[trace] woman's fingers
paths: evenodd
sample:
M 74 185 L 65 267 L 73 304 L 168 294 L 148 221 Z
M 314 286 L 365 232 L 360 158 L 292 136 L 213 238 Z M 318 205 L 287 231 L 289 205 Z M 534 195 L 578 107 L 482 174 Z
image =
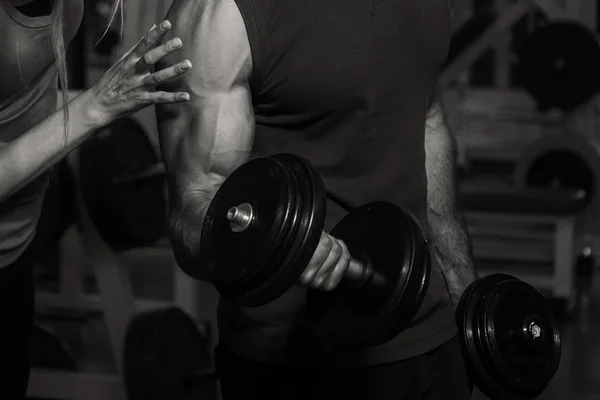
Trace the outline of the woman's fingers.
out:
M 137 59 L 144 57 L 144 55 L 157 46 L 162 40 L 164 36 L 171 28 L 171 23 L 167 20 L 165 20 L 156 27 L 154 27 L 142 37 L 142 38 L 134 47 L 131 53 L 132 56 Z
M 150 50 L 144 54 L 144 56 L 139 61 L 146 66 L 153 66 L 160 60 L 166 56 L 178 50 L 182 47 L 182 42 L 180 38 L 174 38 L 161 45 Z
M 167 81 L 183 74 L 192 68 L 192 64 L 189 60 L 185 60 L 175 65 L 150 74 L 143 79 L 143 84 L 154 87 L 158 86 Z
M 92 108 L 97 108 L 96 114 L 109 121 L 132 113 L 152 104 L 181 103 L 189 101 L 190 97 L 189 93 L 156 91 L 156 87 L 183 74 L 192 68 L 191 62 L 186 60 L 173 65 L 159 71 L 154 72 L 154 67 L 161 59 L 182 47 L 182 42 L 178 37 L 164 42 L 164 36 L 171 28 L 169 21 L 163 21 L 160 25 L 152 29 L 130 50 L 126 56 L 112 66 L 90 90 L 94 92 Z
M 189 101 L 190 97 L 188 93 L 184 92 L 177 92 L 173 93 L 171 92 L 157 91 L 155 92 L 150 92 L 146 94 L 146 98 L 149 103 L 154 104 L 179 103 L 183 103 Z

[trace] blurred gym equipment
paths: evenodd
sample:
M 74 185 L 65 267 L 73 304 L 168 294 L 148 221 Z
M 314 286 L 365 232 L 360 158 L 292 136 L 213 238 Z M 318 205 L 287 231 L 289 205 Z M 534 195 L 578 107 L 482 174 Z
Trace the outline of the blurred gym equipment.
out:
M 548 134 L 533 142 L 522 151 L 516 162 L 514 172 L 514 181 L 517 188 L 534 188 L 551 190 L 565 190 L 580 191 L 585 201 L 585 206 L 578 218 L 579 228 L 583 231 L 595 231 L 600 219 L 600 151 L 591 141 L 576 133 L 568 134 Z
M 136 260 L 168 256 L 165 263 L 175 274 L 175 304 L 181 304 L 186 308 L 193 303 L 194 294 L 184 290 L 187 278 L 179 273 L 169 248 L 137 247 L 137 242 L 150 246 L 156 239 L 135 241 L 136 234 L 117 240 L 110 235 L 110 230 L 105 229 L 102 236 L 96 226 L 98 215 L 93 221 L 87 208 L 98 208 L 95 190 L 102 190 L 100 185 L 106 185 L 107 190 L 99 194 L 118 201 L 107 200 L 103 207 L 115 207 L 116 214 L 123 213 L 125 219 L 139 217 L 139 214 L 127 213 L 127 207 L 133 207 L 132 201 L 149 202 L 149 198 L 137 197 L 141 192 L 123 192 L 122 187 L 113 185 L 114 171 L 123 166 L 137 166 L 136 162 L 115 162 L 108 166 L 105 159 L 96 164 L 98 152 L 115 152 L 106 156 L 113 160 L 120 155 L 125 160 L 125 150 L 133 150 L 132 154 L 145 154 L 134 149 L 118 146 L 118 138 L 137 141 L 135 145 L 150 148 L 149 141 L 142 137 L 140 129 L 131 131 L 118 130 L 98 139 L 107 141 L 96 149 L 82 149 L 74 151 L 67 160 L 73 175 L 77 224 L 71 225 L 62 236 L 58 244 L 61 253 L 60 268 L 61 275 L 58 294 L 36 292 L 37 308 L 46 314 L 50 308 L 56 313 L 68 313 L 72 310 L 88 311 L 93 310 L 101 311 L 108 331 L 109 346 L 116 369 L 115 373 L 88 372 L 84 370 L 58 369 L 57 365 L 39 365 L 32 370 L 28 394 L 32 398 L 45 398 L 87 400 L 106 399 L 125 400 L 127 395 L 124 359 L 126 351 L 125 344 L 129 329 L 139 312 L 162 314 L 157 309 L 177 310 L 177 321 L 185 321 L 182 326 L 194 327 L 195 333 L 188 334 L 187 343 L 204 352 L 203 365 L 193 375 L 194 391 L 189 391 L 197 397 L 215 392 L 216 378 L 211 362 L 206 356 L 209 351 L 207 337 L 202 331 L 201 323 L 189 316 L 196 315 L 195 309 L 185 312 L 171 302 L 134 299 L 127 265 Z M 164 225 L 165 195 L 162 182 L 141 194 L 152 196 L 162 213 L 155 221 L 160 221 L 161 229 Z M 169 340 L 177 339 L 176 335 L 170 337 L 165 333 L 163 340 L 147 343 L 145 354 L 150 357 L 153 351 L 158 355 L 168 350 Z M 98 296 L 85 294 L 83 288 L 83 273 L 90 268 L 97 285 Z M 88 194 L 86 198 L 81 179 L 84 175 L 93 179 L 95 174 L 100 174 L 101 182 L 88 182 Z M 153 377 L 137 373 L 138 382 L 152 383 Z M 38 355 L 57 347 L 38 345 Z M 119 219 L 103 222 L 124 223 Z M 189 381 L 185 381 L 182 390 L 189 387 Z M 104 171 L 98 170 L 100 166 L 106 167 Z M 140 160 L 131 156 L 131 161 Z
M 79 173 L 83 198 L 92 221 L 104 241 L 117 251 L 121 251 L 136 247 L 150 246 L 163 236 L 165 227 L 167 212 L 166 190 L 162 181 L 146 180 L 129 185 L 116 185 L 115 180 L 122 176 L 144 171 L 158 162 L 159 159 L 143 127 L 132 118 L 123 118 L 113 122 L 102 129 L 80 147 Z
M 545 111 L 555 107 L 570 112 L 587 102 L 600 90 L 600 45 L 597 38 L 598 34 L 578 22 L 551 22 L 535 30 L 520 46 L 518 67 L 524 87 L 536 101 L 539 109 Z

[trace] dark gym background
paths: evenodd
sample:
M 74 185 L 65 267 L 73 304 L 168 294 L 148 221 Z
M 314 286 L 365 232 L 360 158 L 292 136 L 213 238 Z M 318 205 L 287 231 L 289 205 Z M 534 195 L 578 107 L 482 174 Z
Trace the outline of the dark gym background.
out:
M 577 95 L 550 81 L 545 92 L 536 98 L 528 87 L 532 77 L 524 72 L 523 50 L 534 33 L 556 21 L 567 19 L 595 41 L 600 25 L 600 4 L 594 0 L 454 0 L 454 34 L 448 62 L 439 82 L 449 123 L 458 140 L 460 152 L 461 195 L 467 214 L 479 272 L 506 271 L 537 287 L 550 299 L 561 322 L 563 353 L 559 371 L 540 400 L 583 400 L 600 398 L 600 313 L 598 306 L 600 291 L 595 273 L 600 245 L 600 167 L 600 140 L 597 93 L 600 69 L 580 74 L 567 84 L 593 88 L 589 96 L 574 100 L 575 107 L 554 107 L 549 97 L 570 98 Z M 147 247 L 116 251 L 105 243 L 84 237 L 82 242 L 71 229 L 65 231 L 60 242 L 41 254 L 37 266 L 38 323 L 51 328 L 69 349 L 39 350 L 34 357 L 37 366 L 62 370 L 51 376 L 36 368 L 32 375 L 30 391 L 35 398 L 51 397 L 59 385 L 71 385 L 78 398 L 119 399 L 124 389 L 118 377 L 120 361 L 119 350 L 123 340 L 115 337 L 134 304 L 118 305 L 119 299 L 130 300 L 129 289 L 137 299 L 137 305 L 143 309 L 175 303 L 197 319 L 201 334 L 190 347 L 203 357 L 195 368 L 211 371 L 210 353 L 215 343 L 216 328 L 215 313 L 217 294 L 207 285 L 191 281 L 175 268 L 167 240 L 163 238 Z M 92 85 L 123 50 L 132 46 L 154 23 L 163 19 L 170 2 L 159 0 L 127 0 L 123 26 L 119 15 L 102 40 L 97 43 L 107 23 L 111 0 L 86 0 L 85 22 L 68 50 L 70 89 L 75 93 Z M 583 190 L 586 205 L 568 213 L 552 211 L 547 199 L 519 200 L 518 196 L 511 197 L 514 204 L 496 204 L 501 193 L 514 193 L 532 186 L 569 191 Z M 128 129 L 143 132 L 157 151 L 153 109 L 147 109 L 135 115 Z M 218 399 L 214 375 L 204 374 L 195 383 L 195 399 Z M 600 47 L 583 46 L 576 35 L 565 37 L 574 53 L 580 52 L 591 66 L 600 61 Z M 109 280 L 116 286 L 101 292 L 97 271 L 117 271 Z M 61 202 L 47 205 L 51 211 L 61 208 Z M 518 16 L 503 24 L 510 12 Z M 540 73 L 551 66 L 535 65 Z M 576 63 L 578 58 L 572 54 L 569 62 Z M 484 399 L 480 393 L 474 393 L 474 399 Z M 489 27 L 499 28 L 490 36 Z M 520 5 L 528 10 L 519 14 Z

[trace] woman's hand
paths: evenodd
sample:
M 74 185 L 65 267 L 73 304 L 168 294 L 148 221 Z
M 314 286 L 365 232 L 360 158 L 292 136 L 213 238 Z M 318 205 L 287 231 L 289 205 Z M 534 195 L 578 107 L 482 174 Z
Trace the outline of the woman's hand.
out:
M 170 22 L 165 20 L 158 26 L 153 27 L 135 46 L 123 55 L 102 77 L 89 91 L 89 104 L 87 108 L 87 116 L 97 124 L 105 125 L 116 119 L 133 113 L 149 105 L 159 103 L 175 103 L 189 101 L 189 93 L 182 92 L 174 93 L 156 91 L 155 87 L 166 81 L 182 75 L 192 67 L 191 62 L 186 60 L 163 70 L 155 71 L 153 66 L 161 59 L 167 55 L 176 51 L 182 47 L 182 41 L 178 38 L 174 38 L 159 46 L 165 34 L 171 27 Z

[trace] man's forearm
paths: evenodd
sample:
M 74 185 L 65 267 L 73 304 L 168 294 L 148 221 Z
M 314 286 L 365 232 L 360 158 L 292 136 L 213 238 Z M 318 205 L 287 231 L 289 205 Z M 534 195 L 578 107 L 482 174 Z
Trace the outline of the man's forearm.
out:
M 461 212 L 457 212 L 452 215 L 439 215 L 435 211 L 430 209 L 428 215 L 431 231 L 431 242 L 433 254 L 436 260 L 442 274 L 446 282 L 447 288 L 452 300 L 455 306 L 465 288 L 476 278 L 471 243 L 464 217 Z
M 176 211 L 172 211 L 169 220 L 169 225 L 168 229 L 173 249 L 174 255 L 179 266 L 187 273 L 198 278 L 205 278 L 206 270 L 206 266 L 202 265 L 199 256 L 200 251 L 201 233 L 205 217 L 212 198 L 207 195 L 202 195 L 190 200 L 188 205 L 183 206 Z
M 225 176 L 218 174 L 208 174 L 198 173 L 196 179 L 200 178 L 195 185 L 188 185 L 188 189 L 182 192 L 177 205 L 171 207 L 168 230 L 172 245 L 175 258 L 180 268 L 189 275 L 201 280 L 209 281 L 207 267 L 200 255 L 202 236 L 202 231 L 208 209 L 218 189 L 225 180 Z
M 448 291 L 455 306 L 464 290 L 476 277 L 470 239 L 464 217 L 460 209 L 459 204 L 457 170 L 457 147 L 454 138 L 451 134 L 442 109 L 438 101 L 434 101 L 430 108 L 427 119 L 425 137 L 426 169 L 428 185 L 428 220 L 431 232 L 432 250 L 447 285 Z
M 174 256 L 179 266 L 189 275 L 196 276 L 202 269 L 199 260 L 199 256 L 201 229 L 209 205 L 215 192 L 204 186 L 206 181 L 200 175 L 200 166 L 198 167 L 199 173 L 191 176 L 186 165 L 186 161 L 190 156 L 186 153 L 190 150 L 184 133 L 193 125 L 193 113 L 189 113 L 188 106 L 157 105 L 155 109 L 162 153 L 167 173 L 167 180 L 170 206 L 168 219 L 167 232 L 172 245 Z M 165 140 L 164 137 L 178 137 L 182 139 L 175 141 Z
M 177 263 L 187 274 L 199 279 L 206 279 L 206 265 L 203 265 L 200 255 L 202 230 L 207 211 L 218 189 L 231 173 L 248 159 L 250 152 L 250 145 L 245 143 L 241 146 L 237 143 L 223 143 L 224 140 L 233 135 L 229 132 L 240 133 L 236 138 L 245 137 L 251 142 L 251 134 L 235 127 L 230 131 L 218 131 L 216 127 L 217 123 L 209 124 L 199 118 L 200 113 L 193 111 L 191 107 L 202 108 L 193 102 L 178 107 L 158 106 L 157 110 L 158 128 L 161 139 L 161 149 L 167 172 L 167 176 L 170 208 L 168 222 L 168 231 Z M 215 150 L 214 144 L 220 141 L 227 151 Z M 244 128 L 251 125 L 244 123 Z M 226 124 L 220 123 L 221 128 Z
M 207 210 L 218 188 L 231 173 L 249 158 L 254 139 L 254 110 L 250 85 L 253 67 L 252 54 L 245 24 L 239 9 L 234 2 L 214 0 L 197 1 L 173 1 L 165 19 L 172 21 L 173 26 L 165 40 L 179 37 L 184 44 L 177 56 L 165 57 L 164 66 L 177 64 L 180 59 L 189 59 L 195 67 L 180 79 L 166 82 L 163 90 L 190 93 L 190 101 L 175 106 L 161 105 L 157 107 L 161 149 L 167 172 L 170 206 L 169 233 L 179 266 L 187 273 L 197 278 L 207 278 L 199 275 L 206 272 L 206 265 L 202 265 L 199 255 L 202 242 L 202 228 Z

